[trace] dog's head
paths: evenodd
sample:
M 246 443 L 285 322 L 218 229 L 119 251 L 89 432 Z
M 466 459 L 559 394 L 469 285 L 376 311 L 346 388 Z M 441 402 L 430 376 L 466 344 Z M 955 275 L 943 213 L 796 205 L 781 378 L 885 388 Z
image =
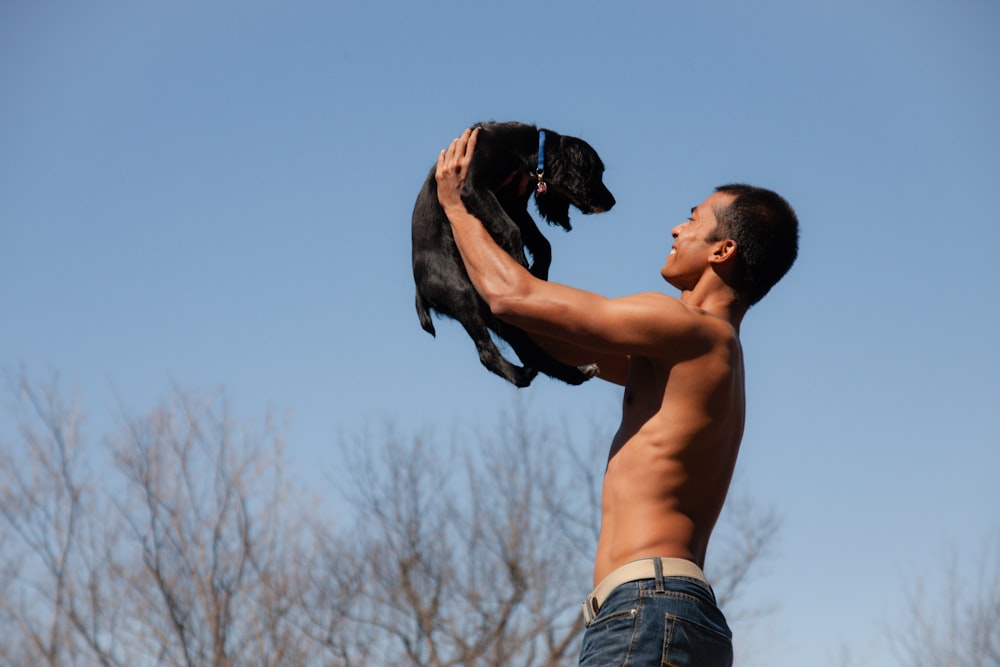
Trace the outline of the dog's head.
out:
M 580 139 L 545 130 L 544 161 L 543 179 L 546 185 L 545 193 L 535 193 L 536 205 L 541 216 L 550 223 L 559 225 L 568 230 L 572 228 L 569 219 L 570 203 L 585 214 L 598 213 L 610 210 L 615 205 L 615 199 L 603 182 L 604 164 L 595 150 L 586 142 Z

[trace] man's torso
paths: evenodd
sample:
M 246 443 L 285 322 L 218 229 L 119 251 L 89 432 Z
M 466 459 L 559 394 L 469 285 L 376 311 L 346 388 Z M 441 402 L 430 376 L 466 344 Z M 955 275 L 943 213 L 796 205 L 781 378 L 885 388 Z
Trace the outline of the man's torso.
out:
M 708 540 L 726 496 L 742 435 L 745 410 L 742 352 L 735 332 L 723 322 L 706 322 L 706 342 L 703 351 L 686 359 L 671 358 L 669 350 L 662 358 L 632 357 L 625 388 L 622 423 L 611 446 L 602 495 L 602 522 L 594 573 L 595 584 L 617 567 L 640 557 L 657 556 L 685 558 L 703 566 Z

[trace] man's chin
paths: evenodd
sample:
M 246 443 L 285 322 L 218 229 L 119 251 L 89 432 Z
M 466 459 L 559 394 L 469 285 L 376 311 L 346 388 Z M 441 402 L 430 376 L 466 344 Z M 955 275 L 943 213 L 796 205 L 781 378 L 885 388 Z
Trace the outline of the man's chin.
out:
M 677 282 L 678 281 L 678 277 L 670 274 L 670 273 L 665 266 L 660 273 L 664 281 L 673 287 L 681 291 L 686 290 L 685 286 Z

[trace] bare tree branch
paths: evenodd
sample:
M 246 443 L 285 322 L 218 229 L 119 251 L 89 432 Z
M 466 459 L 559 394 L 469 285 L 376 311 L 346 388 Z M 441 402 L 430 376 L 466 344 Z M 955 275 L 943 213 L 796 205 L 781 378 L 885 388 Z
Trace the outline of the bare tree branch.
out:
M 5 547 L 1 555 L 8 585 L 0 592 L 0 627 L 17 627 L 21 641 L 15 640 L 16 662 L 53 665 L 72 664 L 89 648 L 91 658 L 100 664 L 114 664 L 109 654 L 112 643 L 101 624 L 107 617 L 96 595 L 106 577 L 95 540 L 103 536 L 93 513 L 97 507 L 89 476 L 84 466 L 84 449 L 81 442 L 82 413 L 76 403 L 65 404 L 59 395 L 55 378 L 45 387 L 34 388 L 23 378 L 7 378 L 11 393 L 15 395 L 15 415 L 21 437 L 21 448 L 6 442 L 0 451 L 0 531 Z
M 750 494 L 745 491 L 729 500 L 722 514 L 710 551 L 710 559 L 706 565 L 707 573 L 716 593 L 719 604 L 726 612 L 730 622 L 749 617 L 759 617 L 771 611 L 759 603 L 747 608 L 741 608 L 742 594 L 751 576 L 759 573 L 761 564 L 771 557 L 781 525 L 780 517 L 773 508 L 762 508 L 754 500 Z
M 910 667 L 1000 667 L 1000 532 L 994 529 L 976 559 L 975 570 L 963 576 L 962 559 L 956 554 L 948 558 L 936 575 L 917 579 L 907 593 L 907 609 L 898 617 L 887 623 L 892 650 L 903 666 Z

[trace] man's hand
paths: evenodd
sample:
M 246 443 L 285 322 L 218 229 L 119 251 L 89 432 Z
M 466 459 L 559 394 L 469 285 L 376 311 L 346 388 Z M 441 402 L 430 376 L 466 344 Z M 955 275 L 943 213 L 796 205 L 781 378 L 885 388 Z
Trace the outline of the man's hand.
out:
M 435 175 L 439 202 L 444 210 L 459 208 L 464 211 L 464 205 L 461 200 L 461 190 L 470 165 L 478 134 L 479 128 L 474 130 L 466 129 L 459 138 L 455 139 L 448 148 L 440 152 Z

